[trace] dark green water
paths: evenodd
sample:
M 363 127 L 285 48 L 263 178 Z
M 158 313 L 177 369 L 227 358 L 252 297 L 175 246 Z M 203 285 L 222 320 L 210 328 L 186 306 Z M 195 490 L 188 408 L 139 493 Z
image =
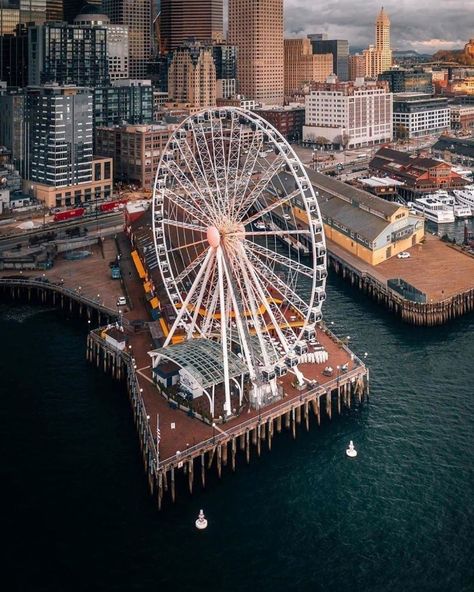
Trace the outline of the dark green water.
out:
M 367 350 L 371 374 L 371 402 L 358 412 L 352 411 L 307 433 L 300 429 L 295 443 L 286 433 L 274 441 L 273 450 L 247 465 L 241 462 L 235 474 L 225 473 L 221 482 L 211 477 L 207 490 L 190 497 L 182 489 L 177 504 L 159 515 L 147 493 L 126 395 L 106 377 L 86 364 L 84 357 L 86 327 L 51 310 L 0 304 L 0 334 L 2 338 L 0 411 L 2 518 L 2 590 L 27 592 L 83 590 L 233 591 L 422 592 L 465 592 L 474 590 L 474 388 L 474 315 L 442 328 L 418 329 L 407 327 L 333 278 L 325 312 L 338 334 L 351 336 L 352 348 L 361 355 Z M 192 525 L 201 506 L 209 518 L 209 530 L 199 533 Z M 344 449 L 352 438 L 360 454 L 354 462 L 345 457 Z

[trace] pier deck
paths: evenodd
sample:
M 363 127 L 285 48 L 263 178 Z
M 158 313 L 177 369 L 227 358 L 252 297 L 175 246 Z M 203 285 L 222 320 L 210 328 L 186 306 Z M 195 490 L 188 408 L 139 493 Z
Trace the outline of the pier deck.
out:
M 474 257 L 432 235 L 427 235 L 424 243 L 409 248 L 410 258 L 402 259 L 394 257 L 376 266 L 370 265 L 329 240 L 327 242 L 329 264 L 336 272 L 407 322 L 417 325 L 439 325 L 474 310 Z M 401 279 L 418 290 L 426 298 L 424 302 L 417 301 L 394 290 L 388 284 L 388 279 Z

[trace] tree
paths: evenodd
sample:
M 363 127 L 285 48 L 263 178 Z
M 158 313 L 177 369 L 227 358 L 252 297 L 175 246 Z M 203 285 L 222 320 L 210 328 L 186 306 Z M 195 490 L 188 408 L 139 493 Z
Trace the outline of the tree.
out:
M 314 141 L 317 145 L 324 146 L 325 146 L 332 143 L 330 141 L 328 138 L 321 136 L 317 136 Z
M 347 147 L 351 139 L 350 135 L 344 132 L 343 133 L 335 137 L 333 143 L 336 145 L 338 145 L 344 149 Z
M 409 138 L 409 133 L 408 129 L 404 124 L 400 123 L 397 123 L 395 127 L 395 137 L 401 140 L 405 140 Z

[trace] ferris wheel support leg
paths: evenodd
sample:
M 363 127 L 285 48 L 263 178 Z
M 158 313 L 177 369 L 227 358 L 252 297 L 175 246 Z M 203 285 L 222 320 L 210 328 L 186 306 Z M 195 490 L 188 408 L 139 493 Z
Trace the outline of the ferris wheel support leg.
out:
M 300 370 L 296 367 L 294 367 L 291 371 L 295 376 L 297 380 L 297 388 L 300 388 L 305 386 L 306 382 L 306 380 L 304 376 Z
M 209 249 L 208 253 L 202 266 L 193 283 L 185 300 L 169 333 L 165 342 L 164 347 L 168 346 L 178 326 L 187 310 L 188 305 L 192 297 L 209 262 L 209 260 L 212 254 L 212 249 Z
M 230 382 L 228 356 L 227 345 L 227 325 L 226 302 L 225 298 L 223 264 L 222 260 L 223 256 L 221 247 L 218 247 L 217 256 L 219 277 L 218 278 L 218 283 L 220 300 L 221 322 L 221 344 L 223 355 L 224 377 L 225 401 L 224 412 L 227 417 L 231 414 Z

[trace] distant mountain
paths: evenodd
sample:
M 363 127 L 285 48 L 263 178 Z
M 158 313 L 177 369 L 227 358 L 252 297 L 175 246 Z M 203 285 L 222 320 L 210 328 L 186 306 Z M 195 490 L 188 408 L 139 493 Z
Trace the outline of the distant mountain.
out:
M 441 50 L 437 52 L 433 55 L 433 60 L 436 61 L 455 62 L 462 65 L 474 66 L 474 59 L 468 57 L 463 49 L 458 50 Z
M 422 54 L 414 50 L 394 50 L 393 52 L 393 56 L 396 57 L 402 57 L 411 58 L 409 57 L 418 58 L 428 57 L 431 55 L 429 54 Z

